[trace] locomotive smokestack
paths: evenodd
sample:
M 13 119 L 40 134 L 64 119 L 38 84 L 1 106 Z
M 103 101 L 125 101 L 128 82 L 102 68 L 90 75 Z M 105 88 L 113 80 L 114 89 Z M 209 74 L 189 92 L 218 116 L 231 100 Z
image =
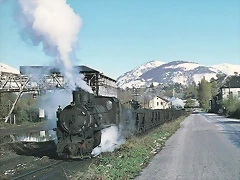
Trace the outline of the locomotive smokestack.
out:
M 87 103 L 87 101 L 86 92 L 85 95 L 83 90 L 76 90 L 72 92 L 73 96 L 73 102 L 76 104 L 82 104 L 80 103 L 85 104 Z
M 88 104 L 86 103 L 91 102 L 94 97 L 94 95 L 85 91 L 82 89 L 80 88 L 78 88 L 72 92 L 73 98 L 73 102 L 76 104 Z

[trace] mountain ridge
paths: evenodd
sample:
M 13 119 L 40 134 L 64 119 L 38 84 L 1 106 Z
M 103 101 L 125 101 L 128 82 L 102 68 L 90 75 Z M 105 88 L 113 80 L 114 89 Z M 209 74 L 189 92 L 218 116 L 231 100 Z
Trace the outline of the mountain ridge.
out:
M 232 75 L 236 72 L 240 70 L 240 65 L 236 65 L 225 63 L 210 66 L 206 66 L 198 63 L 186 61 L 178 60 L 177 61 L 173 61 L 166 63 L 159 61 L 152 61 L 148 62 L 137 67 L 132 70 L 125 73 L 117 78 L 117 83 L 118 87 L 125 88 L 148 86 L 152 83 L 156 85 L 159 84 L 180 83 L 186 85 L 194 82 L 198 83 L 204 75 L 207 80 L 215 78 L 218 73 L 223 73 L 227 75 Z M 144 68 L 146 63 L 147 69 Z M 140 70 L 144 69 L 144 72 Z M 150 62 L 155 62 L 151 64 Z
M 198 63 L 178 60 L 179 61 L 173 61 L 166 63 L 161 61 L 153 60 L 146 63 L 142 64 L 127 72 L 117 78 L 117 86 L 124 89 L 127 87 L 131 88 L 132 87 L 144 87 L 148 86 L 153 83 L 155 86 L 159 84 L 163 84 L 180 83 L 186 85 L 194 82 L 198 83 L 204 75 L 207 80 L 215 78 L 218 73 L 222 73 L 228 75 L 232 75 L 236 72 L 240 73 L 240 65 L 236 65 L 227 63 L 225 63 L 209 66 L 202 65 Z M 0 62 L 0 72 L 10 72 L 16 74 L 20 74 L 19 70 L 16 69 L 6 64 Z

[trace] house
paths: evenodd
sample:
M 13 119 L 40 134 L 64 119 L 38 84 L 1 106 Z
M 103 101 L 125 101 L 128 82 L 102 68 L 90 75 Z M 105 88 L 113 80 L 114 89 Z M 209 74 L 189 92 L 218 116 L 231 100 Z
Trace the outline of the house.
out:
M 210 100 L 210 111 L 216 113 L 218 113 L 222 108 L 222 106 L 220 102 L 225 99 L 228 99 L 229 95 L 230 94 L 240 99 L 240 76 L 231 76 L 227 78 L 227 79 L 223 85 L 220 89 L 220 90 L 219 94 L 218 94 Z
M 230 76 L 228 79 L 221 88 L 220 91 L 221 99 L 227 99 L 229 95 L 229 94 L 233 94 L 232 95 L 239 98 L 240 100 L 240 76 Z
M 150 100 L 149 103 L 149 108 L 154 109 L 166 109 L 171 108 L 171 102 L 168 100 L 159 96 L 156 96 Z

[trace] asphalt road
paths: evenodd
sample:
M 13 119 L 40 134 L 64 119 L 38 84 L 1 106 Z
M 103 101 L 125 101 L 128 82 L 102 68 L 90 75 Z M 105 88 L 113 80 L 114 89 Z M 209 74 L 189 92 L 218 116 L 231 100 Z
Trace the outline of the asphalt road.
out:
M 154 180 L 174 180 L 178 179 L 187 180 L 240 180 L 240 121 L 238 120 L 229 119 L 211 114 L 200 113 L 198 114 L 192 114 L 183 121 L 179 130 L 166 142 L 166 146 L 162 151 L 157 154 L 149 165 L 149 166 L 144 169 L 140 176 L 135 179 L 139 180 L 145 180 L 149 179 Z

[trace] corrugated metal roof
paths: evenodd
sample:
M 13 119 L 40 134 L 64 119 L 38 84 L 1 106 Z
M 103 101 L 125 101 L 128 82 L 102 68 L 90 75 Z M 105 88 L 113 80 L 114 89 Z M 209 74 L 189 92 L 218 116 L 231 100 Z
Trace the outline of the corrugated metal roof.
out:
M 59 68 L 52 66 L 20 66 L 20 73 L 24 75 L 37 74 L 46 74 L 55 73 L 59 73 L 61 72 Z M 94 69 L 84 65 L 81 66 L 74 66 L 74 69 L 77 69 L 78 72 L 85 73 L 95 73 L 100 74 L 104 77 L 115 82 L 117 81 L 103 74 L 97 70 Z
M 228 78 L 224 84 L 222 88 L 240 88 L 240 76 L 232 76 L 228 77 Z

